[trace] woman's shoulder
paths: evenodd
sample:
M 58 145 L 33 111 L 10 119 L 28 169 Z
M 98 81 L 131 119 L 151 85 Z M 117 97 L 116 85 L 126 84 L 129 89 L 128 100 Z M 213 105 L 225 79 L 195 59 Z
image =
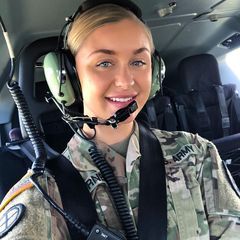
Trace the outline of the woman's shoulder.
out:
M 3 200 L 0 206 L 0 221 L 5 227 L 1 228 L 0 235 L 2 236 L 6 235 L 6 239 L 14 239 L 20 237 L 31 239 L 47 239 L 44 237 L 47 237 L 45 229 L 48 230 L 50 221 L 49 214 L 49 206 L 44 202 L 41 194 L 34 186 L 30 179 L 31 175 L 31 171 L 27 171 L 29 172 L 13 186 L 9 191 Z M 45 177 L 39 180 L 44 186 Z M 12 226 L 8 227 L 8 221 L 11 221 L 11 225 Z
M 200 156 L 205 156 L 210 149 L 212 149 L 216 150 L 216 149 L 213 143 L 197 134 L 195 134 L 183 131 L 168 131 L 156 129 L 152 129 L 153 132 L 157 138 L 161 145 L 163 151 L 169 154 L 180 156 L 181 154 L 185 156 L 187 151 L 190 154 L 192 154 Z
M 208 144 L 211 143 L 210 141 L 202 137 L 196 133 L 196 134 L 184 131 L 169 131 L 157 129 L 151 128 L 151 129 L 156 136 L 157 138 L 161 139 L 172 139 L 172 141 L 182 142 L 184 138 L 184 140 L 187 141 L 194 143 L 195 141 L 195 143 L 199 142 Z

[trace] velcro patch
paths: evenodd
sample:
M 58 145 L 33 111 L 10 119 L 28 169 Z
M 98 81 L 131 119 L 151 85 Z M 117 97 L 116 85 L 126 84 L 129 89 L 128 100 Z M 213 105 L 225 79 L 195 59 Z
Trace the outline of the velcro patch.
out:
M 85 178 L 85 182 L 87 186 L 89 191 L 92 192 L 98 185 L 103 183 L 106 184 L 106 183 L 103 178 L 100 172 L 94 172 L 90 174 L 87 178 L 86 180 Z
M 194 144 L 188 144 L 183 146 L 182 146 L 180 150 L 175 154 L 173 156 L 174 161 L 179 162 L 184 160 L 189 157 L 189 156 L 193 154 L 197 154 L 197 152 L 195 148 Z
M 10 208 L 1 216 L 0 221 L 0 238 L 4 237 L 10 230 L 12 230 L 15 225 L 17 225 L 23 216 L 26 208 L 23 204 L 16 204 Z

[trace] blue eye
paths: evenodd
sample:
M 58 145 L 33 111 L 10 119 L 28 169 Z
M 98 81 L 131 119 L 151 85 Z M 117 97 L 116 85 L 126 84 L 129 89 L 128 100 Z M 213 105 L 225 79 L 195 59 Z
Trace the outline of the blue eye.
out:
M 139 60 L 137 61 L 135 61 L 130 64 L 137 67 L 139 67 L 147 64 L 143 61 Z
M 97 64 L 97 67 L 101 67 L 106 68 L 112 66 L 112 63 L 111 63 L 107 61 L 103 61 L 105 62 L 101 62 Z

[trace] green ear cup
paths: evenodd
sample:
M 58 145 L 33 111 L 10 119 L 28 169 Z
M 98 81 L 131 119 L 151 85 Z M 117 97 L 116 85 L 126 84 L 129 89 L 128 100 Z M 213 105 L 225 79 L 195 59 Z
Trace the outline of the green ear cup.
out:
M 61 94 L 59 94 L 60 85 L 61 77 L 61 72 L 58 57 L 55 52 L 49 52 L 44 58 L 43 64 L 44 70 L 45 75 L 47 83 L 51 92 L 54 97 L 60 104 L 64 104 L 65 106 L 69 106 L 74 103 L 75 99 L 75 97 L 73 89 L 70 81 L 68 78 L 67 74 L 64 74 L 64 81 L 61 86 Z
M 164 62 L 160 56 L 154 54 L 154 56 L 152 58 L 153 71 L 152 72 L 152 82 L 151 89 L 149 97 L 149 100 L 153 98 L 160 89 L 161 87 L 162 82 L 165 76 L 165 66 Z

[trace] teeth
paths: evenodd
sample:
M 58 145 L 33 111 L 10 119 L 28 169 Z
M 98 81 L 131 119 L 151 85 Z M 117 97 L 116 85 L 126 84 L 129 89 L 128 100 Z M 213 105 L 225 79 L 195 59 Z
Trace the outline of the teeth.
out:
M 126 102 L 132 100 L 132 97 L 128 97 L 130 98 L 111 98 L 109 99 L 115 102 Z

